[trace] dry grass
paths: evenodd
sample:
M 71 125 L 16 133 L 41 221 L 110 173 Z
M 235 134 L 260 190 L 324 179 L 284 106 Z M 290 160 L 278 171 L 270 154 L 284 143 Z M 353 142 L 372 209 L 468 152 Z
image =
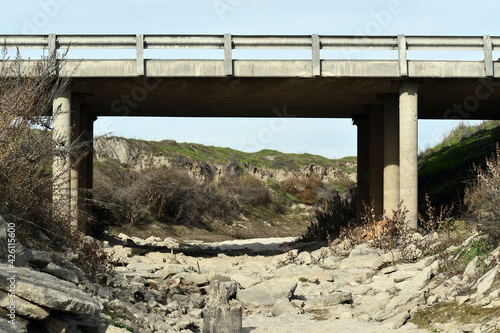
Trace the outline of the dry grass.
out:
M 474 164 L 475 178 L 469 185 L 466 190 L 464 198 L 464 202 L 467 206 L 468 210 L 468 216 L 473 223 L 477 224 L 478 228 L 482 230 L 490 236 L 490 240 L 496 247 L 500 242 L 500 146 L 497 142 L 496 149 L 496 156 L 486 159 L 485 169 Z

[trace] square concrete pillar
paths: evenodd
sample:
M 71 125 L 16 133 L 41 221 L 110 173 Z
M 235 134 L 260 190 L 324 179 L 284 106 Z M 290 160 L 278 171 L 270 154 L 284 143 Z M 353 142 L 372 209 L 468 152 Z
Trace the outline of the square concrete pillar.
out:
M 414 229 L 418 227 L 418 168 L 417 164 L 418 150 L 418 89 L 416 81 L 408 80 L 400 82 L 399 112 L 400 118 L 400 199 L 403 200 L 403 206 L 408 212 L 407 217 L 408 225 Z

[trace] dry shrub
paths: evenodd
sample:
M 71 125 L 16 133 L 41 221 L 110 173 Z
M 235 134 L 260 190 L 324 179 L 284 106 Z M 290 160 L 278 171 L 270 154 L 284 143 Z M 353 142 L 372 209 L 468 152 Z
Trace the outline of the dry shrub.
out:
M 356 218 L 356 190 L 350 190 L 349 195 L 345 197 L 335 190 L 335 192 L 331 192 L 319 201 L 315 208 L 314 215 L 314 220 L 310 223 L 304 236 L 304 239 L 309 240 L 327 240 L 331 237 L 338 235 L 341 229 L 348 226 L 350 221 Z
M 351 223 L 346 227 L 341 228 L 340 236 L 348 241 L 351 247 L 363 243 L 367 243 L 372 247 L 380 249 L 386 252 L 398 249 L 404 249 L 409 245 L 413 230 L 407 224 L 405 220 L 408 211 L 402 209 L 402 201 L 390 217 L 382 215 L 377 216 L 375 212 L 375 207 L 373 203 L 370 206 L 363 202 L 365 212 L 361 215 L 362 220 L 360 225 L 353 226 Z
M 490 235 L 490 240 L 497 246 L 500 242 L 500 146 L 497 142 L 496 149 L 496 155 L 491 158 L 486 158 L 485 163 L 485 167 L 478 166 L 474 164 L 475 178 L 466 189 L 464 197 L 464 202 L 468 208 L 468 215 L 471 221 L 477 224 L 478 228 Z
M 284 190 L 293 195 L 297 197 L 303 204 L 312 205 L 316 204 L 317 200 L 317 189 L 323 186 L 319 176 L 314 172 L 312 172 L 309 177 L 305 179 L 295 176 L 284 180 L 282 185 Z
M 61 175 L 53 175 L 51 170 L 53 155 L 69 155 L 74 147 L 67 147 L 63 150 L 58 148 L 57 138 L 52 139 L 51 131 L 52 125 L 51 116 L 53 99 L 64 90 L 69 81 L 57 75 L 59 66 L 64 62 L 54 54 L 37 61 L 29 61 L 29 73 L 25 72 L 27 62 L 23 61 L 18 51 L 16 59 L 10 60 L 6 50 L 3 50 L 0 65 L 0 213 L 9 221 L 19 223 L 17 235 L 28 243 L 36 241 L 36 231 L 40 229 L 55 237 L 71 237 L 68 222 L 64 217 L 56 216 L 52 204 L 52 189 L 53 179 Z
M 453 202 L 450 206 L 445 206 L 441 205 L 440 208 L 439 213 L 436 214 L 436 208 L 432 206 L 431 201 L 429 197 L 426 192 L 425 196 L 426 206 L 425 217 L 418 212 L 418 217 L 421 227 L 428 232 L 434 231 L 441 232 L 445 232 L 449 233 L 454 230 L 456 230 L 455 225 L 455 220 L 452 215 L 454 208 Z
M 115 218 L 119 223 L 142 224 L 154 221 L 181 223 L 188 225 L 201 225 L 207 218 L 214 219 L 225 219 L 233 214 L 233 202 L 217 189 L 215 185 L 205 182 L 201 184 L 191 177 L 187 171 L 174 168 L 149 168 L 143 172 L 135 171 L 112 160 L 97 163 L 94 181 L 94 197 L 105 206 L 114 213 Z
M 66 246 L 74 249 L 77 253 L 76 261 L 87 274 L 92 275 L 101 269 L 106 256 L 102 252 L 102 245 L 87 246 L 82 242 L 83 236 L 79 231 L 72 230 L 68 213 L 57 208 L 53 201 L 53 183 L 68 173 L 69 169 L 61 170 L 59 174 L 52 174 L 53 157 L 64 158 L 81 154 L 82 149 L 87 146 L 86 142 L 75 142 L 68 145 L 52 133 L 52 112 L 56 115 L 60 110 L 53 110 L 53 101 L 69 85 L 69 78 L 58 77 L 59 69 L 64 63 L 65 54 L 61 58 L 55 52 L 37 61 L 24 61 L 18 51 L 15 59 L 10 59 L 4 48 L 0 63 L 0 213 L 8 222 L 16 224 L 16 238 L 26 246 L 45 249 Z M 49 236 L 51 243 L 41 242 L 37 236 L 40 231 Z M 88 222 L 93 221 L 91 216 L 80 210 L 79 217 Z M 69 200 L 61 195 L 61 200 Z
M 225 178 L 220 181 L 219 186 L 232 200 L 238 203 L 243 204 L 259 205 L 260 206 L 268 204 L 272 201 L 272 197 L 269 191 L 260 180 L 248 174 L 244 174 Z

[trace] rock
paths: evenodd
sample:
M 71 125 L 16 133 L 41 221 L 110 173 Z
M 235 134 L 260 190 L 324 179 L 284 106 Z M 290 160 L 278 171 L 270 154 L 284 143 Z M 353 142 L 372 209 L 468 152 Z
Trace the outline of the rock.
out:
M 70 282 L 64 281 L 45 273 L 39 272 L 26 268 L 17 268 L 17 274 L 8 274 L 9 270 L 7 265 L 0 264 L 0 289 L 6 291 L 10 289 L 10 278 L 14 275 L 15 279 L 16 295 L 36 304 L 50 309 L 77 314 L 96 314 L 100 312 L 103 307 L 102 303 L 83 292 Z
M 110 262 L 114 264 L 127 264 L 130 262 L 130 258 L 132 255 L 132 248 L 124 247 L 120 245 L 116 245 L 113 247 L 104 249 L 104 251 L 108 256 Z
M 309 265 L 316 261 L 309 252 L 305 251 L 300 253 L 299 253 L 296 259 L 301 263 L 305 265 Z
M 271 314 L 276 317 L 281 315 L 285 313 L 289 313 L 296 314 L 299 310 L 291 304 L 288 300 L 289 299 L 280 299 L 282 300 L 278 300 L 272 307 L 271 310 Z
M 31 303 L 20 297 L 15 297 L 11 299 L 14 300 L 16 314 L 23 317 L 34 320 L 42 320 L 49 316 L 50 310 L 41 307 L 35 304 Z M 9 306 L 11 298 L 9 297 L 8 293 L 0 290 L 0 307 L 5 308 Z
M 209 281 L 212 282 L 217 282 L 215 281 L 222 282 L 230 282 L 232 281 L 230 277 L 218 274 L 213 274 L 211 273 L 209 277 Z
M 158 270 L 153 266 L 149 264 L 142 262 L 131 262 L 128 266 L 127 264 L 127 269 L 133 272 L 144 272 L 153 273 Z
M 498 272 L 499 268 L 498 264 L 496 267 L 491 270 L 478 280 L 477 284 L 477 288 L 476 297 L 480 297 L 488 291 L 492 285 L 495 278 Z
M 289 279 L 274 279 L 272 280 L 264 281 L 250 288 L 238 291 L 237 298 L 245 304 L 248 304 L 256 306 L 271 306 L 279 299 L 284 299 L 282 298 L 290 299 L 292 296 L 297 286 L 298 282 L 297 280 Z
M 239 274 L 233 274 L 235 275 L 231 275 L 231 279 L 236 282 L 244 289 L 250 288 L 251 287 L 261 282 L 261 280 L 259 279 L 249 277 L 245 275 Z
M 1 316 L 0 317 L 0 332 L 17 333 L 28 333 L 27 328 L 22 325 L 16 320 L 13 322 L 14 324 L 9 323 L 9 321 Z
M 479 333 L 483 332 L 481 329 L 481 324 L 466 324 L 458 327 L 459 332 L 468 333 L 474 333 L 479 332 Z
M 408 311 L 402 311 L 404 312 L 398 314 L 391 318 L 387 319 L 382 323 L 387 324 L 389 324 L 392 329 L 398 329 L 406 323 L 406 322 L 410 317 L 410 315 Z
M 55 261 L 54 259 L 54 255 L 51 253 L 46 251 L 32 250 L 27 253 L 27 259 L 30 265 L 34 266 L 40 269 L 42 269 L 48 265 L 49 263 L 53 263 Z
M 199 287 L 204 286 L 209 284 L 209 280 L 207 276 L 203 274 L 194 274 L 184 273 L 180 273 L 180 274 L 176 276 L 182 276 L 184 279 L 192 282 L 197 286 Z
M 345 259 L 341 262 L 340 267 L 341 269 L 358 268 L 367 268 L 376 270 L 385 262 L 384 257 L 380 255 L 378 251 L 370 248 L 366 244 L 362 244 L 355 247 L 351 252 L 348 258 Z
M 69 282 L 75 283 L 75 284 L 79 282 L 79 279 L 76 273 L 67 269 L 59 267 L 59 266 L 51 262 L 49 264 L 42 269 L 42 271 L 49 274 Z
M 339 292 L 326 296 L 314 298 L 305 301 L 305 306 L 303 307 L 307 310 L 318 308 L 328 307 L 340 304 L 343 304 L 352 302 L 352 294 L 348 292 Z
M 478 257 L 476 257 L 471 261 L 470 261 L 468 265 L 466 267 L 463 274 L 463 279 L 461 280 L 465 283 L 470 282 L 477 274 L 477 267 Z
M 461 306 L 466 302 L 470 300 L 470 295 L 466 295 L 464 296 L 457 296 L 455 299 L 457 303 L 457 305 Z
M 265 291 L 260 289 L 248 288 L 250 289 L 239 290 L 237 294 L 237 299 L 241 301 L 244 305 L 248 306 L 263 307 L 268 307 L 273 305 L 276 303 L 277 299 L 269 294 Z
M 155 272 L 155 276 L 160 279 L 163 280 L 167 279 L 175 275 L 180 273 L 189 272 L 188 268 L 183 265 L 177 264 L 168 264 L 159 270 Z
M 397 283 L 399 283 L 407 280 L 414 277 L 417 273 L 408 273 L 394 278 L 394 282 Z
M 194 309 L 190 311 L 189 311 L 188 315 L 193 318 L 196 319 L 202 319 L 203 317 L 203 310 L 201 309 Z
M 425 286 L 430 279 L 434 270 L 438 267 L 437 262 L 422 271 L 417 274 L 409 280 L 405 282 L 406 284 L 402 288 L 398 295 L 391 299 L 387 306 L 389 308 L 395 308 L 399 306 L 405 305 L 407 301 L 421 293 L 421 289 Z
M 131 302 L 118 299 L 116 299 L 106 304 L 107 308 L 113 312 L 116 316 L 122 316 L 130 320 L 136 320 L 134 319 L 139 318 L 143 317 L 143 315 Z
M 311 283 L 307 282 L 299 282 L 295 291 L 294 292 L 294 297 L 298 299 L 304 300 L 316 297 L 324 296 L 324 289 L 318 284 Z
M 321 266 L 322 268 L 329 269 L 336 269 L 340 268 L 340 266 L 341 260 L 338 258 L 333 256 L 329 256 L 322 261 Z
M 390 266 L 388 267 L 387 267 L 381 270 L 381 273 L 384 274 L 389 274 L 397 271 L 397 268 L 394 266 Z

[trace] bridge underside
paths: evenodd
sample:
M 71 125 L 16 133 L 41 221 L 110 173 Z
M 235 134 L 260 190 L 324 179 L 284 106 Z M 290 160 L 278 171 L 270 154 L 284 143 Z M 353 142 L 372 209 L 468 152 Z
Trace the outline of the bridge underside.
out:
M 351 118 L 358 127 L 358 211 L 362 210 L 362 201 L 375 203 L 377 214 L 384 210 L 390 215 L 402 199 L 409 212 L 407 216 L 410 225 L 416 229 L 418 200 L 417 157 L 417 119 L 500 119 L 497 107 L 500 103 L 500 82 L 493 79 L 421 79 L 353 78 L 233 78 L 173 78 L 144 76 L 124 78 L 75 78 L 66 92 L 54 101 L 54 108 L 61 107 L 64 112 L 54 117 L 54 133 L 70 140 L 80 136 L 92 140 L 93 122 L 97 116 L 231 117 L 275 117 L 280 116 L 306 118 Z M 75 208 L 89 209 L 84 204 L 88 198 L 81 189 L 92 189 L 92 154 L 77 163 L 69 159 L 54 161 L 54 170 L 63 170 L 70 165 L 71 172 L 54 185 L 54 199 L 69 208 L 75 227 L 81 227 Z
M 273 108 L 282 108 L 286 106 L 289 114 L 295 117 L 310 118 L 350 118 L 358 114 L 367 114 L 366 105 L 381 104 L 380 95 L 399 93 L 399 80 L 370 78 L 366 79 L 356 78 L 175 78 L 138 77 L 134 78 L 84 78 L 73 79 L 72 92 L 80 97 L 81 102 L 90 108 L 90 113 L 99 116 L 161 116 L 184 117 L 276 117 Z M 417 81 L 419 93 L 419 119 L 500 119 L 500 112 L 497 112 L 500 101 L 500 81 L 483 79 L 423 79 Z

